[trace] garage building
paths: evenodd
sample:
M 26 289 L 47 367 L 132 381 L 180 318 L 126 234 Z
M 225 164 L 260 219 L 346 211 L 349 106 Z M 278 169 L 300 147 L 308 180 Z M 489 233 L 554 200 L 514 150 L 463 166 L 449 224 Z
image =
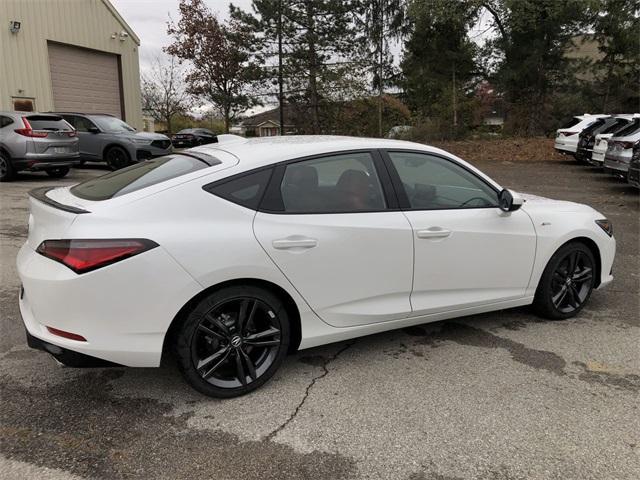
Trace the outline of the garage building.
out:
M 141 107 L 138 51 L 140 43 L 139 39 L 108 0 L 3 0 L 0 12 L 0 110 L 66 111 L 106 113 L 119 117 L 141 130 L 143 123 Z

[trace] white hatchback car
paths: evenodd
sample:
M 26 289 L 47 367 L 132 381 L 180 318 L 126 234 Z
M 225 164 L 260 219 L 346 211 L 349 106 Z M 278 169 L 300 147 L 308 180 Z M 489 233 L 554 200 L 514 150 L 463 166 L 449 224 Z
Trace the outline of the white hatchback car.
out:
M 605 118 L 610 115 L 598 114 L 585 114 L 576 116 L 568 123 L 556 131 L 556 137 L 554 145 L 555 150 L 563 154 L 569 154 L 574 155 L 577 150 L 580 132 L 595 122 L 599 118 Z
M 270 379 L 288 352 L 416 324 L 530 304 L 545 318 L 568 319 L 580 311 L 594 289 L 610 283 L 615 246 L 611 224 L 599 213 L 586 205 L 522 195 L 506 190 L 471 165 L 443 150 L 415 143 L 380 139 L 296 136 L 233 140 L 204 146 L 141 163 L 74 186 L 32 191 L 28 239 L 18 255 L 18 269 L 22 284 L 20 307 L 31 346 L 48 351 L 65 364 L 81 366 L 105 361 L 135 367 L 158 367 L 164 354 L 173 350 L 180 369 L 192 386 L 207 395 L 225 397 L 245 394 Z

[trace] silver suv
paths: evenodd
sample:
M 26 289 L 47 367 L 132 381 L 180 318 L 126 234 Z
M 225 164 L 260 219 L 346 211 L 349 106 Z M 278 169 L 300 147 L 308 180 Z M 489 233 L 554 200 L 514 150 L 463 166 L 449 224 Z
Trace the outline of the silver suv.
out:
M 69 171 L 71 165 L 80 163 L 79 140 L 73 127 L 60 116 L 51 114 L 45 114 L 30 112 L 0 112 L 0 181 L 8 181 L 12 179 L 15 173 L 22 170 L 39 171 L 43 170 L 50 176 L 56 178 L 64 177 Z
M 144 132 L 137 132 L 136 129 L 114 116 L 106 114 L 89 114 L 60 112 L 59 114 L 76 129 L 80 140 L 81 163 L 88 161 L 106 162 L 111 169 L 116 170 L 137 162 L 171 153 L 173 149 L 171 141 L 167 136 L 161 134 Z

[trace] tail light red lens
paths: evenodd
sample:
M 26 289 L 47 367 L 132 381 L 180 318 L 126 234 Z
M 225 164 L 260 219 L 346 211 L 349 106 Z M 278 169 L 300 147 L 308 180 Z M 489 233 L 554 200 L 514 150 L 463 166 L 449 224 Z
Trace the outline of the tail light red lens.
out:
M 82 239 L 80 240 L 44 240 L 35 251 L 46 257 L 63 264 L 78 274 L 85 273 L 112 264 L 159 246 L 155 242 L 145 239 Z
M 560 135 L 561 136 L 567 137 L 572 136 L 577 134 L 579 132 L 561 132 Z
M 48 132 L 44 131 L 34 131 L 31 126 L 27 118 L 22 116 L 22 120 L 24 128 L 17 129 L 13 130 L 18 134 L 29 137 L 41 138 L 45 138 L 48 136 Z
M 622 141 L 624 142 L 618 142 L 620 146 L 624 149 L 632 149 L 634 144 L 634 142 Z

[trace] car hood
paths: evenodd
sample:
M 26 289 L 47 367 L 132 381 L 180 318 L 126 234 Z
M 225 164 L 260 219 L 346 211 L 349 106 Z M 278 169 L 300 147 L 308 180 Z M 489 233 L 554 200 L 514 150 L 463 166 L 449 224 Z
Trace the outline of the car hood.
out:
M 148 132 L 110 132 L 116 135 L 129 138 L 136 138 L 148 140 L 169 140 L 169 137 L 163 134 Z
M 522 207 L 522 209 L 529 213 L 544 211 L 567 212 L 594 212 L 593 208 L 587 205 L 569 201 L 557 200 L 530 194 L 517 192 L 525 201 Z

